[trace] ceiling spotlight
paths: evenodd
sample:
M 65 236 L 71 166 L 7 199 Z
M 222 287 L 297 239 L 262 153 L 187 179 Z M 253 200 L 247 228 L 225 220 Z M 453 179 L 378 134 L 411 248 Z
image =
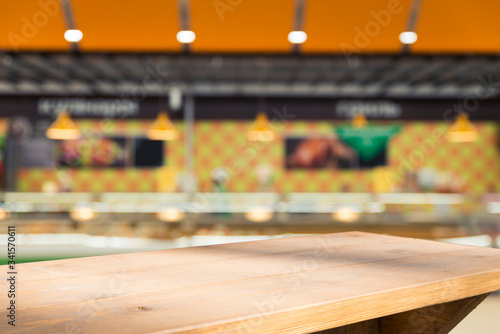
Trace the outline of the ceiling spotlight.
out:
M 411 31 L 406 31 L 408 32 L 402 32 L 399 36 L 400 41 L 404 44 L 412 44 L 416 42 L 418 37 L 416 33 Z
M 187 44 L 191 43 L 195 40 L 196 36 L 194 32 L 192 31 L 186 30 L 182 30 L 177 33 L 177 39 L 180 43 Z
M 300 44 L 304 43 L 307 39 L 307 34 L 303 31 L 293 31 L 289 33 L 288 38 L 289 42 L 293 44 Z
M 83 33 L 79 30 L 75 29 L 68 29 L 64 34 L 65 39 L 69 42 L 75 43 L 81 41 L 83 37 Z

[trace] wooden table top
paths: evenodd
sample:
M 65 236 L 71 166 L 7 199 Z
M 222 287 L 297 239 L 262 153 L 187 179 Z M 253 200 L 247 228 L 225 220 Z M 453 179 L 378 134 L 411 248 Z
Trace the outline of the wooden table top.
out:
M 8 327 L 4 319 L 0 324 L 0 332 L 41 333 L 306 333 L 345 325 L 436 304 L 478 295 L 500 289 L 500 250 L 357 232 L 342 233 L 137 253 L 23 264 L 17 265 L 19 291 L 16 328 Z M 1 266 L 2 272 L 8 272 L 6 266 Z

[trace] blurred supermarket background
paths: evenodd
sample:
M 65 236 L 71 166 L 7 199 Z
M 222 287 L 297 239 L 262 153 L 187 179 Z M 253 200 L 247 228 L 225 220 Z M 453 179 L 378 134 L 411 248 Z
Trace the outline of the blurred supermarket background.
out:
M 494 247 L 500 245 L 500 54 L 499 3 L 485 0 L 480 7 L 472 2 L 372 0 L 349 2 L 290 0 L 218 1 L 185 0 L 171 1 L 26 0 L 4 3 L 0 16 L 0 176 L 1 226 L 15 225 L 18 236 L 18 261 L 34 261 L 261 239 L 306 234 L 357 230 Z

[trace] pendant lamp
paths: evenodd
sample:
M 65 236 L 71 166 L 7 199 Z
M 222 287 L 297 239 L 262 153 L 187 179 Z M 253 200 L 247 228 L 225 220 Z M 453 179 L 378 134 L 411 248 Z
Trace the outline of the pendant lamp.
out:
M 352 121 L 352 125 L 356 128 L 362 128 L 366 126 L 367 124 L 367 120 L 364 114 L 360 113 L 357 113 L 354 117 Z
M 152 140 L 159 140 L 164 141 L 175 140 L 179 137 L 179 133 L 175 126 L 171 121 L 169 117 L 167 112 L 161 110 L 158 114 L 156 119 L 151 126 L 147 133 L 147 137 Z
M 57 118 L 50 126 L 46 131 L 46 135 L 49 139 L 58 140 L 74 140 L 79 139 L 81 135 L 80 131 L 72 119 L 67 111 L 62 111 L 64 112 L 60 112 Z
M 266 112 L 258 112 L 255 120 L 247 134 L 247 139 L 250 141 L 272 141 L 275 137 L 275 133 L 267 116 Z
M 452 125 L 448 132 L 448 140 L 451 142 L 472 142 L 477 141 L 479 136 L 478 132 L 474 126 L 470 121 L 467 114 L 462 112 L 458 114 L 455 121 Z

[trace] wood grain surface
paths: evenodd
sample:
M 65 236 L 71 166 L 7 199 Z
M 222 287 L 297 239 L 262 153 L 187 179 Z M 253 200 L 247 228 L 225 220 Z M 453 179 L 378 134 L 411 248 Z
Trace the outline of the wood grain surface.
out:
M 0 332 L 33 333 L 307 333 L 333 328 L 438 304 L 475 296 L 500 289 L 500 250 L 357 232 L 342 233 L 137 253 L 23 264 L 17 265 L 18 278 L 17 319 L 15 328 L 7 328 L 6 320 L 0 323 Z M 8 272 L 6 266 L 0 266 L 2 272 Z

